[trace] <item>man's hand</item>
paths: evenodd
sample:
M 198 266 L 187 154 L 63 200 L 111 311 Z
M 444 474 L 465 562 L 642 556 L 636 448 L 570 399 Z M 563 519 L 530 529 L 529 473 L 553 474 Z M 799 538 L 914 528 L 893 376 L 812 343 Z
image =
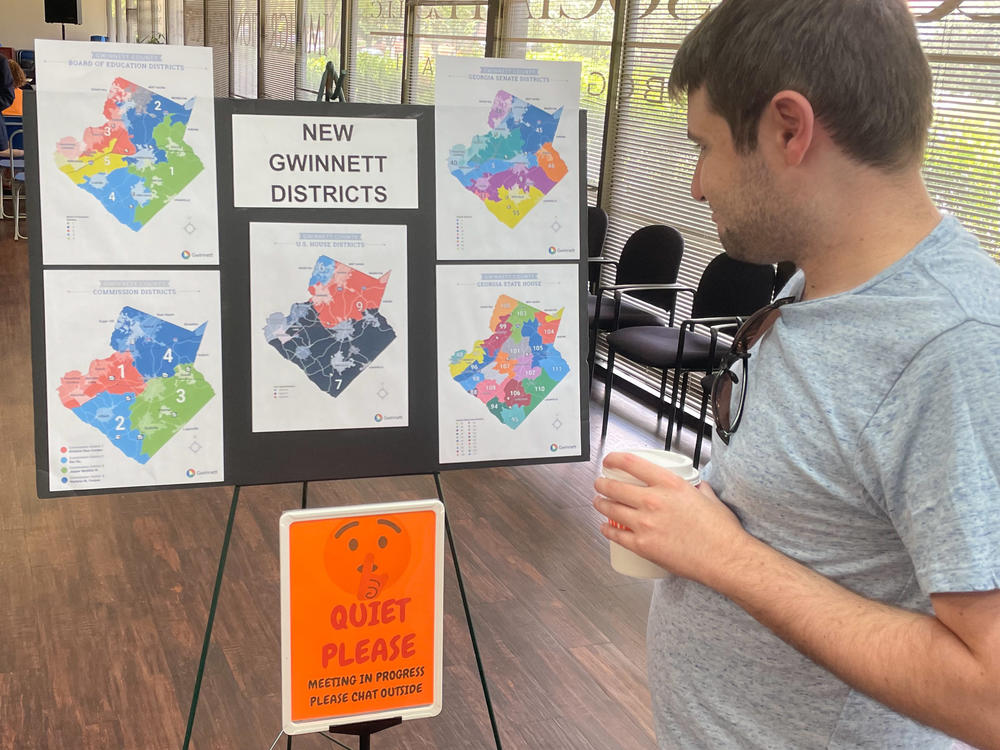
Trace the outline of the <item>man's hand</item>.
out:
M 743 529 L 738 519 L 704 482 L 697 489 L 672 472 L 631 454 L 621 452 L 608 454 L 604 461 L 605 468 L 622 470 L 649 486 L 641 487 L 602 477 L 595 480 L 595 490 L 599 493 L 593 502 L 596 509 L 626 529 L 617 528 L 606 522 L 600 528 L 605 537 L 676 574 L 713 587 L 744 543 L 752 539 Z

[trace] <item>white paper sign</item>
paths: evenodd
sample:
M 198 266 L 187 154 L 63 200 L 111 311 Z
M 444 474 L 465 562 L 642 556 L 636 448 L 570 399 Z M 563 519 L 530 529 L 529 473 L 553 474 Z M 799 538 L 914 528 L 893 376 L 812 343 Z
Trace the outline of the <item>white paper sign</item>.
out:
M 547 259 L 564 260 L 580 258 L 579 107 L 581 73 L 579 62 L 437 57 L 435 108 L 435 156 L 437 203 L 437 256 L 439 260 L 518 259 Z
M 396 225 L 250 223 L 252 395 L 252 428 L 254 432 L 404 427 L 408 425 L 408 354 L 406 226 Z
M 236 207 L 325 208 L 418 208 L 417 152 L 417 123 L 410 119 L 354 118 L 314 116 L 233 115 L 234 202 Z
M 462 265 L 437 266 L 437 312 L 439 423 L 439 459 L 444 463 L 543 458 L 580 455 L 582 443 L 579 374 L 579 270 L 576 264 Z
M 56 491 L 214 482 L 223 481 L 223 426 L 219 272 L 212 270 L 48 270 L 44 271 L 46 369 L 50 491 Z
M 43 259 L 46 264 L 87 265 L 210 265 L 218 263 L 217 199 L 212 58 L 211 48 L 36 40 L 39 171 Z

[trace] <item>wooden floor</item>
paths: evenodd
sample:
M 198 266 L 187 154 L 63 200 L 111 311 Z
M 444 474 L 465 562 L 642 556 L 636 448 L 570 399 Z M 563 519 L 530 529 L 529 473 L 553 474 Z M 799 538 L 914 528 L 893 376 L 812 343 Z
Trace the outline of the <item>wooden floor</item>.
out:
M 21 750 L 67 748 L 178 749 L 182 744 L 231 496 L 228 487 L 40 501 L 34 491 L 33 428 L 29 347 L 27 242 L 13 242 L 11 221 L 0 225 L 0 498 L 0 747 Z M 503 748 L 612 750 L 655 747 L 644 668 L 644 636 L 650 584 L 613 573 L 591 501 L 596 462 L 563 465 L 449 472 L 443 475 L 444 491 Z M 278 522 L 280 512 L 300 506 L 300 484 L 245 488 L 242 492 L 190 747 L 267 750 L 281 729 Z M 450 555 L 446 561 L 444 708 L 437 718 L 405 722 L 372 739 L 374 748 L 490 748 L 494 743 Z M 310 485 L 310 507 L 436 496 L 432 476 L 316 483 Z M 617 414 L 606 446 L 597 442 L 600 414 L 592 401 L 593 456 L 613 447 L 659 446 L 654 415 L 616 395 Z M 295 750 L 337 747 L 321 735 L 296 737 Z M 357 747 L 357 738 L 340 737 L 347 747 Z

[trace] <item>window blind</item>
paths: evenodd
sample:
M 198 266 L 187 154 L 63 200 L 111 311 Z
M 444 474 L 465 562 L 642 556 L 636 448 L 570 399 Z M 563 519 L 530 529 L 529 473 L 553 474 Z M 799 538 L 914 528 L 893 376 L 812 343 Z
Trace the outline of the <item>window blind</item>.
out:
M 600 174 L 614 15 L 613 3 L 602 0 L 525 0 L 503 4 L 501 52 L 502 57 L 532 60 L 558 60 L 581 62 L 580 105 L 587 113 L 587 182 L 590 195 L 596 197 Z
M 348 70 L 348 97 L 350 102 L 375 103 L 401 103 L 405 0 L 351 0 L 353 21 Z
M 460 0 L 456 3 L 444 3 L 437 0 L 418 1 L 409 8 L 413 16 L 413 32 L 408 45 L 409 65 L 409 78 L 406 90 L 406 103 L 430 105 L 434 103 L 435 83 L 435 55 L 443 55 L 484 58 L 486 53 L 486 33 L 487 3 L 474 0 Z
M 260 97 L 270 99 L 294 99 L 297 33 L 296 28 L 296 0 L 262 0 L 262 48 L 259 62 L 260 66 Z
M 242 98 L 258 98 L 258 45 L 259 25 L 258 0 L 230 0 L 232 12 L 232 38 L 230 51 L 231 71 L 230 88 L 232 96 Z
M 217 97 L 230 97 L 230 11 L 229 0 L 204 0 L 204 44 L 213 48 L 214 92 Z
M 302 0 L 302 10 L 298 27 L 301 39 L 296 70 L 296 98 L 311 100 L 315 98 L 327 61 L 332 61 L 339 74 L 341 63 L 340 57 L 341 35 L 341 0 Z

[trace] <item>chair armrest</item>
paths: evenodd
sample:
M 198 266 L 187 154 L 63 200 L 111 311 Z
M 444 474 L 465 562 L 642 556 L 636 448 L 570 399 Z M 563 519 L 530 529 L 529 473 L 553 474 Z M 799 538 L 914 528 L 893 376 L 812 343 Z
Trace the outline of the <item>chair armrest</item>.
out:
M 678 344 L 678 358 L 682 357 L 685 335 L 689 329 L 693 333 L 695 325 L 701 325 L 710 329 L 709 359 L 714 360 L 716 356 L 716 350 L 719 334 L 722 329 L 738 326 L 742 323 L 743 318 L 736 316 L 728 316 L 726 317 L 715 317 L 686 319 L 681 322 Z
M 615 284 L 601 288 L 607 291 L 645 291 L 649 290 L 682 291 L 694 293 L 695 289 L 686 285 L 673 283 L 674 284 Z

